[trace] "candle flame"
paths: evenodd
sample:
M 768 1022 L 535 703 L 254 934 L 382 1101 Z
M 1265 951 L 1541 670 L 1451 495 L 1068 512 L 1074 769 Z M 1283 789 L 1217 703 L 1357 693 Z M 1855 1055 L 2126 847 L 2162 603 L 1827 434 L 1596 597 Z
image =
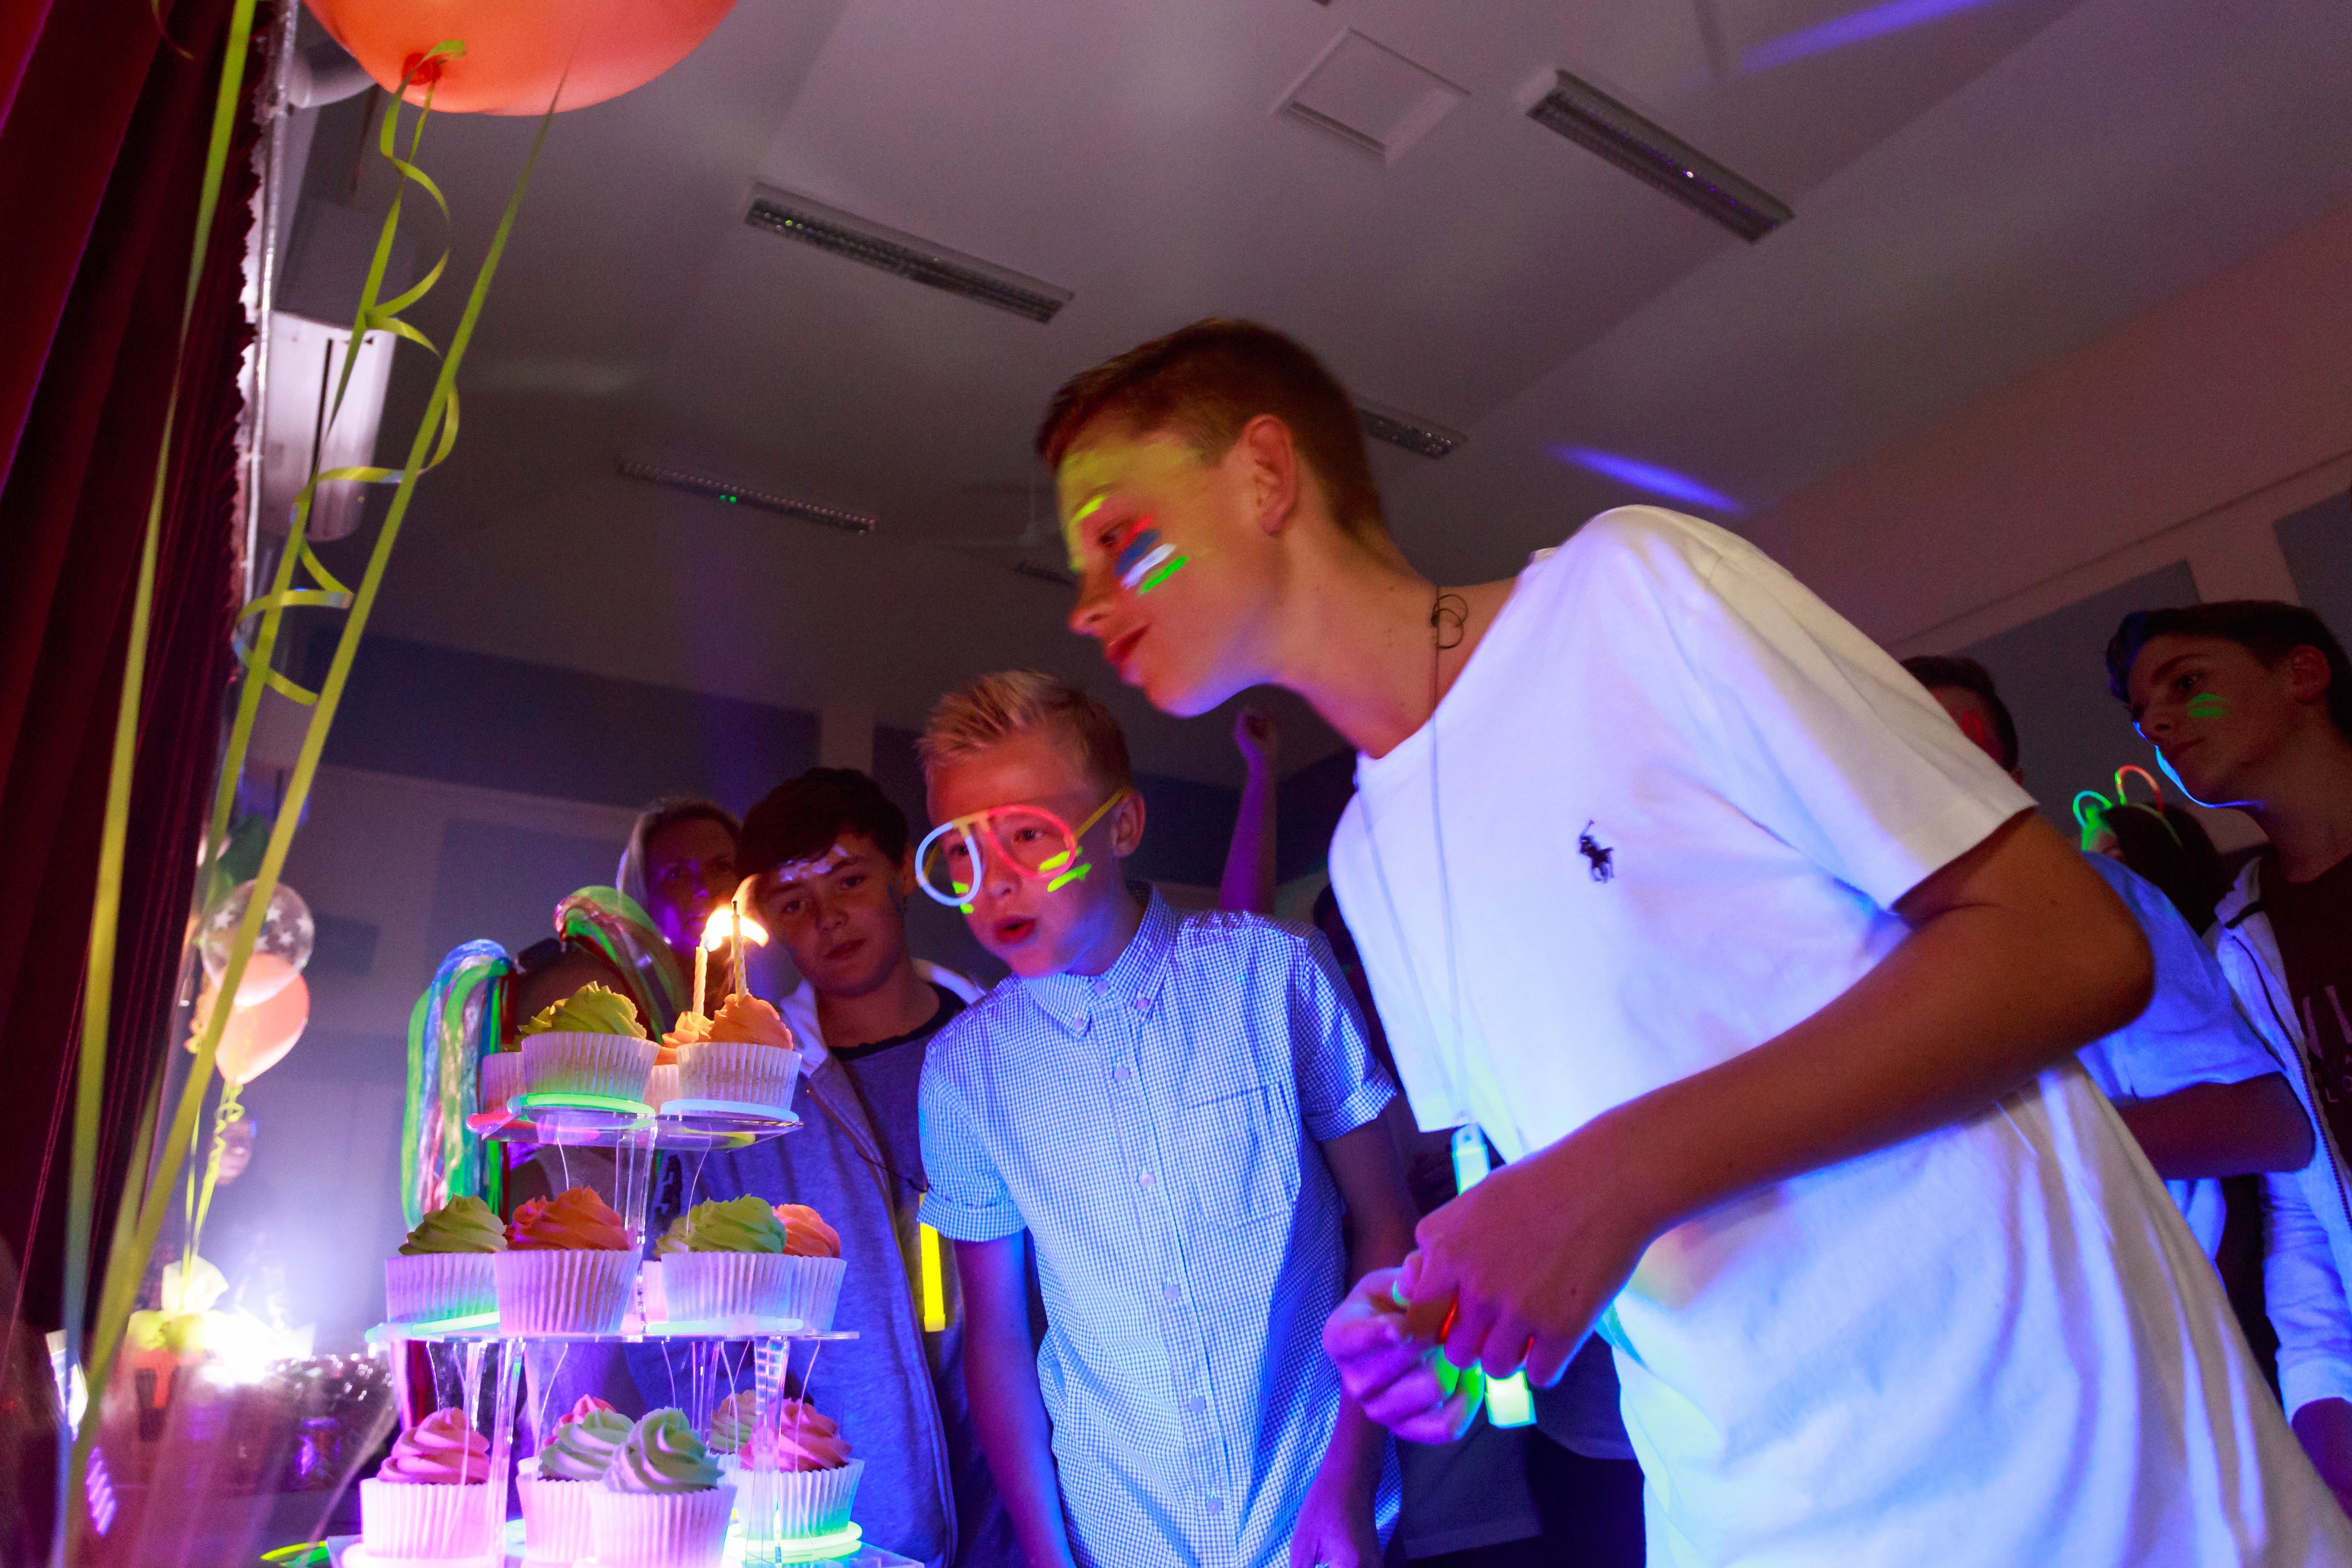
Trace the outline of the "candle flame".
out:
M 732 909 L 723 906 L 712 910 L 709 916 L 700 941 L 700 947 L 707 952 L 716 952 L 734 937 L 735 914 Z M 742 921 L 742 937 L 756 945 L 767 945 L 770 935 L 757 919 L 746 913 Z

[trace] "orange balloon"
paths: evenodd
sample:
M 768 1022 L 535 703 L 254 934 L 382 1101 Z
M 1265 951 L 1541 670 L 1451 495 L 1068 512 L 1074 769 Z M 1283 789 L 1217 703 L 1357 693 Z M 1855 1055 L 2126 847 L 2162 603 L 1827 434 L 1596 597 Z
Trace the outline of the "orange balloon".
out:
M 248 1084 L 283 1058 L 300 1039 L 310 1012 L 307 983 L 297 973 L 281 988 L 253 1006 L 234 1006 L 216 1049 L 215 1065 L 226 1080 L 238 1085 Z M 208 988 L 200 998 L 187 1047 L 194 1051 L 207 1023 L 216 994 Z
M 237 992 L 237 1005 L 241 1008 L 252 1007 L 274 995 L 293 981 L 299 972 L 291 963 L 277 954 L 257 951 L 249 955 Z
M 438 111 L 531 116 L 545 112 L 561 87 L 560 110 L 583 108 L 624 94 L 664 73 L 703 41 L 731 9 L 735 0 L 308 0 L 313 14 L 380 87 L 392 91 L 429 52 L 448 40 L 463 41 L 465 55 L 434 67 L 433 108 Z M 410 102 L 425 100 L 423 72 L 406 95 Z

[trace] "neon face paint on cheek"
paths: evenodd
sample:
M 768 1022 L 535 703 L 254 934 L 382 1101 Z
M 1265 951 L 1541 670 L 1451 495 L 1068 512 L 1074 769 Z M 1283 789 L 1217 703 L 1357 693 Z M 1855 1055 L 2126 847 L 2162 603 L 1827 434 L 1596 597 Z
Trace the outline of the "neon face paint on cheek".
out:
M 1163 541 L 1150 514 L 1136 520 L 1122 545 L 1114 563 L 1122 588 L 1132 593 L 1149 593 L 1189 563 L 1189 558 L 1178 554 L 1174 547 Z
M 2218 693 L 2201 692 L 2190 697 L 2186 705 L 2186 712 L 2189 718 L 2208 721 L 2221 719 L 2226 715 L 2229 706 L 2227 700 Z

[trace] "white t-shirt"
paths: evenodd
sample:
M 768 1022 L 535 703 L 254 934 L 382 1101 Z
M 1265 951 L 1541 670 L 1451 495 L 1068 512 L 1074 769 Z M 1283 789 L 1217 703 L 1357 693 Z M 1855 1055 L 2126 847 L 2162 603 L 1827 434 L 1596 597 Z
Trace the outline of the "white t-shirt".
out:
M 2284 1070 L 2240 1013 L 2216 958 L 2161 891 L 2108 857 L 2087 856 L 2089 862 L 2110 884 L 2141 924 L 2156 961 L 2156 985 L 2149 1005 L 2134 1023 L 2084 1047 L 2079 1055 L 2087 1074 L 2110 1100 L 2154 1100 L 2199 1084 L 2234 1084 Z M 2216 1255 L 2225 1228 L 2226 1207 L 2220 1180 L 2167 1180 L 2166 1186 L 2209 1258 Z
M 2031 803 L 1892 660 L 1752 547 L 1715 527 L 1654 508 L 1606 512 L 1525 574 L 1433 721 L 1381 760 L 1359 760 L 1358 792 L 1333 841 L 1330 870 L 1419 1121 L 1432 1129 L 1475 1120 L 1511 1159 L 1552 1143 L 1602 1110 L 1775 1037 L 1850 988 L 1906 935 L 1890 904 Z M 2072 1061 L 1973 1120 L 1744 1197 L 1659 1239 L 1614 1305 L 1624 1415 L 1647 1478 L 1651 1562 L 1677 1565 L 2312 1564 L 2352 1561 L 2352 1531 L 2304 1458 L 2232 1325 L 2214 1272 L 2115 1115 Z

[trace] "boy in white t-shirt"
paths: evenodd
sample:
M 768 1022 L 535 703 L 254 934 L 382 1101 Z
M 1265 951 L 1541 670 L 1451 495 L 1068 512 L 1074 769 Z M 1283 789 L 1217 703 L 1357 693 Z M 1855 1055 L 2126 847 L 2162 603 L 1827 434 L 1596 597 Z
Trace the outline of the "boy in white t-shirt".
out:
M 1645 1477 L 1653 1560 L 1672 1564 L 2322 1563 L 2352 1558 L 2352 1537 L 2264 1390 L 2192 1237 L 2071 1053 L 2136 1015 L 2149 993 L 2147 948 L 2115 896 L 1894 662 L 1745 542 L 1697 521 L 1643 507 L 1606 513 L 1516 579 L 1449 591 L 1416 574 L 1387 536 L 1348 395 L 1302 348 L 1248 322 L 1202 321 L 1066 384 L 1040 432 L 1081 585 L 1071 624 L 1162 709 L 1193 714 L 1259 682 L 1297 689 L 1362 752 L 1330 864 L 1418 1118 L 1428 1127 L 1477 1121 L 1511 1163 L 1422 1222 L 1405 1268 L 1368 1278 L 1330 1321 L 1325 1342 L 1367 1412 L 1409 1438 L 1444 1441 L 1463 1429 L 1472 1384 L 1450 1399 L 1404 1323 L 1430 1324 L 1453 1363 L 1552 1379 L 1603 1312 Z

